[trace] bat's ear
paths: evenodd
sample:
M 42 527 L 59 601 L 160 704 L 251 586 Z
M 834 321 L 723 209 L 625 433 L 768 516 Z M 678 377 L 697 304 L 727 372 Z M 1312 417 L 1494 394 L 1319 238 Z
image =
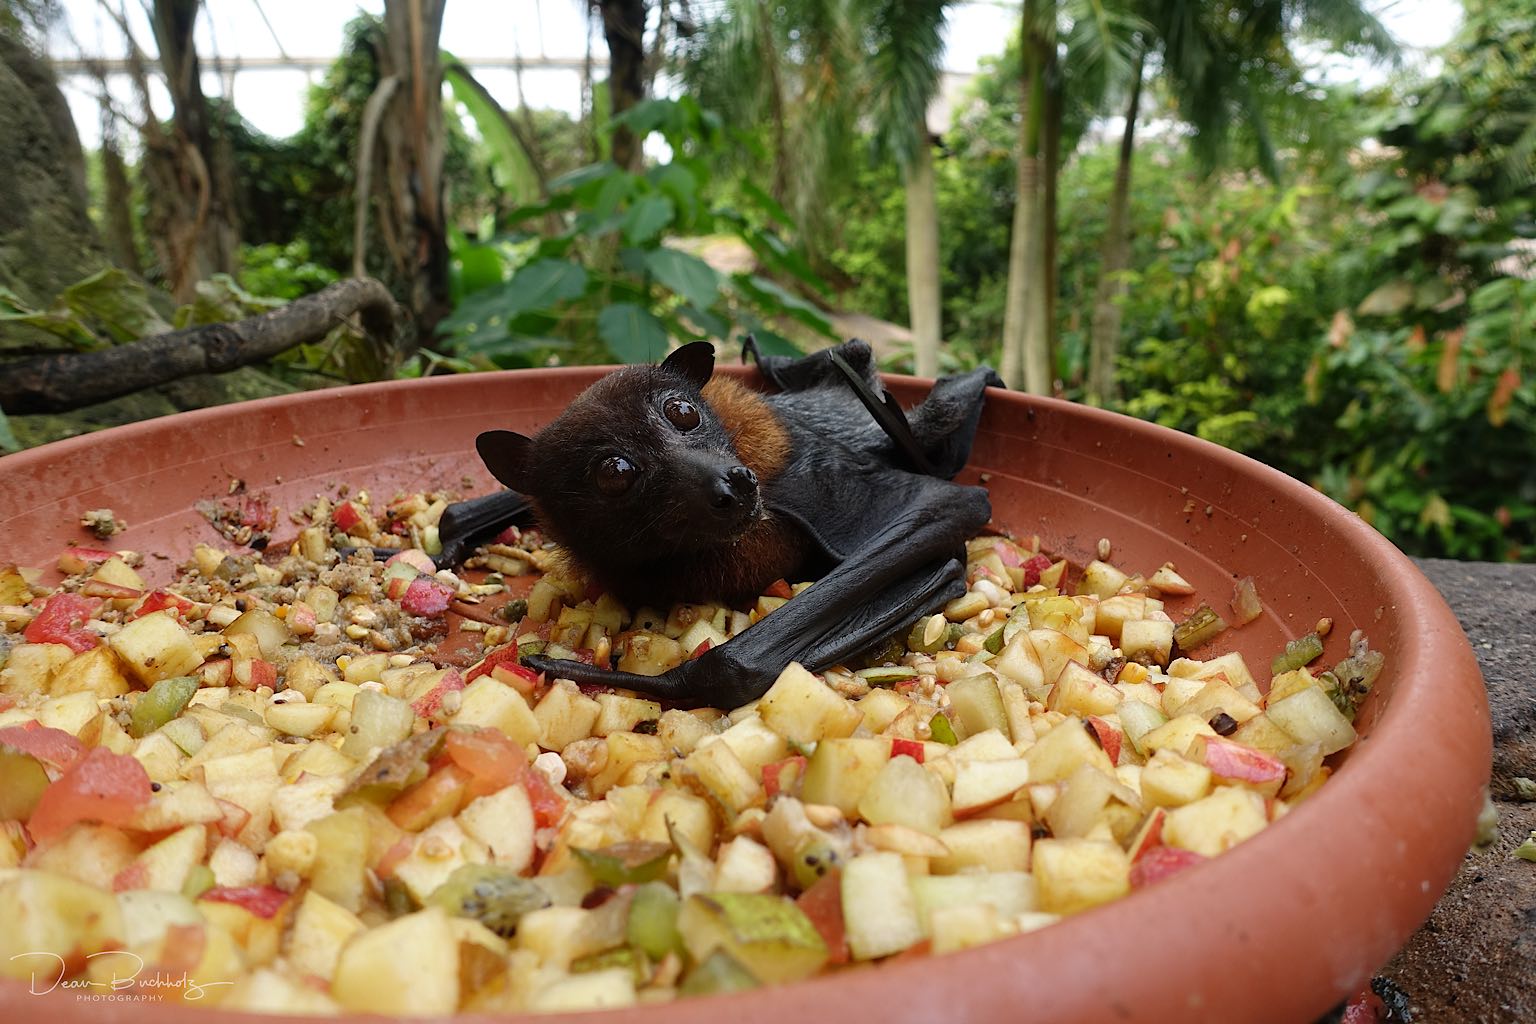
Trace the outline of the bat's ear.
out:
M 523 483 L 526 471 L 526 462 L 532 441 L 526 436 L 506 430 L 493 430 L 478 434 L 475 444 L 479 456 L 495 478 L 513 490 L 525 490 Z
M 697 341 L 683 346 L 669 354 L 661 365 L 663 369 L 677 373 L 692 383 L 697 388 L 702 389 L 712 376 L 715 359 L 715 351 L 712 343 L 705 341 Z

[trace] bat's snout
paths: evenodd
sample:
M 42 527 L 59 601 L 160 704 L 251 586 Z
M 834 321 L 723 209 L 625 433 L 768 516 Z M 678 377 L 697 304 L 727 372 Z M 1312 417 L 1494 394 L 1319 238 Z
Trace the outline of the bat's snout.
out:
M 735 516 L 756 506 L 758 493 L 758 481 L 754 472 L 745 466 L 737 465 L 720 474 L 712 484 L 710 498 L 711 509 L 719 515 L 726 517 Z

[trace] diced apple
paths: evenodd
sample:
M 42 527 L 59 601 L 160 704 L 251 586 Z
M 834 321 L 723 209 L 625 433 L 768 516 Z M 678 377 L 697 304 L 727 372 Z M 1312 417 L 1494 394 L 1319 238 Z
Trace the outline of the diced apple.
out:
M 204 660 L 187 631 L 169 609 L 140 617 L 124 625 L 107 639 L 108 644 L 139 683 L 146 687 L 162 679 L 189 674 Z
M 146 849 L 126 871 L 132 873 L 136 884 L 132 887 L 169 892 L 180 892 L 193 868 L 202 863 L 206 851 L 207 831 L 202 824 L 185 826 Z
M 1091 594 L 1103 598 L 1109 598 L 1115 595 L 1128 580 L 1128 575 L 1114 566 L 1096 559 L 1086 565 L 1077 587 L 1078 594 Z
M 1269 824 L 1264 799 L 1258 792 L 1241 787 L 1221 786 L 1205 798 L 1170 811 L 1164 823 L 1163 836 L 1165 843 L 1208 856 L 1214 856 L 1256 834 Z
M 302 702 L 285 702 L 269 704 L 265 714 L 265 720 L 270 727 L 285 735 L 305 738 L 318 735 L 329 727 L 338 710 L 335 706 Z
M 766 847 L 747 836 L 738 836 L 722 845 L 717 857 L 714 892 L 765 893 L 774 887 L 778 875 L 778 866 L 773 854 Z
M 1199 759 L 1216 778 L 1224 782 L 1250 786 L 1267 796 L 1274 796 L 1286 779 L 1287 771 L 1285 763 L 1278 758 L 1243 745 L 1220 737 L 1199 737 L 1191 748 L 1192 759 Z
M 1314 686 L 1299 690 L 1279 700 L 1270 700 L 1266 712 L 1271 721 L 1293 737 L 1299 743 L 1318 743 L 1325 756 L 1346 748 L 1354 742 L 1356 735 L 1353 726 L 1319 687 Z
M 57 969 L 57 957 L 80 956 L 116 948 L 126 931 L 117 900 L 103 888 L 44 871 L 20 869 L 0 879 L 0 918 L 6 925 L 0 932 L 0 976 L 28 980 L 35 973 L 44 977 Z
M 1077 912 L 1125 896 L 1129 890 L 1130 860 L 1114 841 L 1080 839 L 1044 839 L 1035 844 L 1033 855 L 1033 872 L 1036 882 L 1040 909 L 1052 913 L 1064 914 Z
M 1182 755 L 1187 752 L 1195 737 L 1202 735 L 1213 736 L 1217 735 L 1206 720 L 1197 715 L 1180 715 L 1141 736 L 1139 746 L 1150 755 L 1157 750 L 1167 749 Z
M 713 846 L 718 818 L 707 800 L 680 790 L 664 789 L 651 800 L 645 810 L 637 838 L 654 842 L 670 842 L 672 829 L 696 849 L 707 851 Z
M 762 801 L 764 794 L 761 786 L 753 775 L 743 764 L 729 745 L 718 740 L 700 746 L 684 760 L 686 767 L 698 780 L 706 792 L 717 801 L 729 818 Z
M 938 837 L 950 850 L 949 854 L 934 859 L 930 867 L 935 874 L 951 874 L 974 869 L 999 872 L 1028 870 L 1031 852 L 1031 828 L 1022 821 L 990 819 L 970 819 L 942 829 Z
M 1026 759 L 961 762 L 956 769 L 952 800 L 953 812 L 958 817 L 969 816 L 1010 799 L 1030 781 L 1030 764 Z
M 49 685 L 50 692 L 56 694 L 87 692 L 104 699 L 127 693 L 131 687 L 123 671 L 118 658 L 109 647 L 103 646 L 79 654 L 58 668 Z
M 395 1015 L 452 1015 L 459 1003 L 459 950 L 445 913 L 434 906 L 357 933 L 341 948 L 330 992 L 347 1010 Z
M 655 736 L 630 732 L 616 732 L 606 736 L 607 758 L 604 768 L 599 774 L 588 780 L 588 790 L 594 797 L 602 795 L 614 786 L 628 782 L 636 768 L 666 762 L 670 753 L 660 739 Z
M 1003 871 L 913 877 L 910 882 L 920 921 L 927 926 L 934 911 L 946 908 L 982 905 L 990 906 L 1006 919 L 1037 910 L 1036 884 L 1033 876 L 1025 872 Z
M 828 738 L 843 738 L 851 735 L 863 718 L 860 710 L 814 675 L 793 661 L 779 675 L 773 685 L 758 703 L 757 710 L 765 725 L 788 740 L 805 744 Z
M 1216 714 L 1225 713 L 1240 725 L 1262 712 L 1258 704 L 1245 697 L 1223 679 L 1213 679 L 1181 708 L 1181 713 L 1197 714 L 1209 721 Z
M 39 644 L 23 643 L 12 648 L 0 672 L 0 693 L 21 696 L 32 693 L 47 692 L 51 681 L 57 670 L 75 656 L 75 652 L 68 646 L 61 644 Z
M 575 685 L 562 680 L 553 685 L 534 709 L 534 716 L 540 727 L 539 745 L 549 750 L 562 751 L 572 742 L 589 736 L 601 710 L 598 702 L 582 694 Z
M 952 820 L 949 793 L 941 780 L 910 757 L 904 755 L 891 758 L 876 773 L 859 799 L 857 809 L 861 818 L 871 824 L 896 824 L 935 836 Z
M 862 724 L 872 732 L 877 734 L 882 733 L 903 712 L 912 707 L 912 701 L 907 697 L 893 690 L 884 688 L 876 688 L 856 702 L 856 707 L 863 716 Z
M 891 741 L 883 739 L 847 738 L 825 740 L 818 744 L 807 765 L 802 787 L 802 797 L 807 804 L 824 804 L 837 807 L 849 820 L 857 816 L 859 802 L 867 788 L 891 756 Z
M 1233 741 L 1263 752 L 1277 755 L 1296 744 L 1295 739 L 1273 722 L 1266 712 L 1262 712 L 1242 723 L 1229 737 Z
M 1067 778 L 1083 764 L 1092 765 L 1107 774 L 1113 772 L 1114 768 L 1104 750 L 1077 719 L 1069 718 L 1051 729 L 1025 752 L 1024 757 L 1029 764 L 1031 781 L 1037 783 L 1053 782 Z
M 841 893 L 845 931 L 851 954 L 855 960 L 870 960 L 902 951 L 924 938 L 924 927 L 918 916 L 916 902 L 908 882 L 906 867 L 900 854 L 886 852 L 860 854 L 849 861 L 843 871 Z
M 719 735 L 719 741 L 729 746 L 750 773 L 759 776 L 766 765 L 783 760 L 788 754 L 788 745 L 784 735 L 775 730 L 759 715 L 749 713 Z
M 1145 802 L 1152 807 L 1179 807 L 1203 798 L 1211 791 L 1212 773 L 1205 765 L 1191 761 L 1167 749 L 1156 751 L 1144 767 L 1140 779 L 1140 791 Z
M 617 732 L 633 731 L 639 723 L 658 719 L 661 713 L 661 706 L 656 702 L 614 693 L 597 694 L 600 711 L 592 730 L 592 735 L 605 736 Z
M 1114 713 L 1122 698 L 1122 694 L 1091 669 L 1075 662 L 1067 662 L 1057 679 L 1047 703 L 1048 709 L 1082 717 L 1106 715 Z
M 1049 685 L 1055 682 L 1068 662 L 1074 662 L 1084 665 L 1088 664 L 1089 658 L 1087 647 L 1070 636 L 1053 629 L 1031 629 L 1027 635 L 1036 652 L 1042 669 L 1043 683 Z
M 1174 629 L 1174 623 L 1150 619 L 1126 621 L 1122 626 L 1120 642 L 1120 647 L 1126 659 L 1144 664 L 1166 665 L 1170 658 Z
M 1000 676 L 1022 687 L 1026 692 L 1033 694 L 1042 690 L 1046 684 L 1045 673 L 1040 658 L 1027 631 L 1021 631 L 1008 640 L 1003 649 L 991 663 L 992 667 Z

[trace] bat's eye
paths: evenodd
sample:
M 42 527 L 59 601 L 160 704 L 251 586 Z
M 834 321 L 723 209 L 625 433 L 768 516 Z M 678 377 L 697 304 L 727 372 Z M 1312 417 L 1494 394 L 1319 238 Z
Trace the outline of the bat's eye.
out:
M 701 421 L 699 411 L 691 402 L 678 398 L 669 398 L 663 406 L 664 415 L 678 429 L 685 432 L 690 431 L 698 427 Z
M 598 488 L 609 495 L 617 495 L 625 492 L 633 485 L 639 473 L 638 468 L 629 460 L 621 456 L 613 456 L 603 461 L 597 466 L 595 475 Z

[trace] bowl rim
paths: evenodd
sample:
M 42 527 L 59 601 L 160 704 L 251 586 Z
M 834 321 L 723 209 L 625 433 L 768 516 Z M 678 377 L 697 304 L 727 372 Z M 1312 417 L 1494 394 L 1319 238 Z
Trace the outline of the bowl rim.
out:
M 1464 814 L 1488 776 L 1492 730 L 1477 663 L 1456 619 L 1433 586 L 1405 555 L 1361 519 L 1303 483 L 1234 451 L 1165 427 L 1063 400 L 994 389 L 988 392 L 988 418 L 1012 415 L 1081 424 L 1084 429 L 1148 437 L 1180 458 L 1202 459 L 1224 472 L 1257 480 L 1334 531 L 1374 569 L 1375 580 L 1400 617 L 1407 649 L 1393 651 L 1391 696 L 1370 734 L 1331 783 L 1257 837 L 1200 866 L 1044 929 L 937 958 L 897 959 L 783 987 L 627 1009 L 628 1019 L 639 1022 L 733 1013 L 758 1021 L 799 1012 L 820 1017 L 851 1011 L 916 1022 L 963 1009 L 966 1019 L 1003 1019 L 1025 1005 L 1048 1020 L 1092 1020 L 1113 1007 L 1118 1019 L 1147 1020 L 1145 1006 L 1174 1007 L 1182 994 L 1189 1020 L 1222 1020 L 1223 1001 L 1262 983 L 1270 955 L 1292 954 L 1297 974 L 1332 972 L 1334 992 L 1357 990 L 1408 935 L 1400 913 L 1369 922 L 1377 937 L 1368 950 L 1273 950 L 1251 932 L 1260 903 L 1287 918 L 1342 928 L 1347 922 L 1329 901 L 1347 899 L 1350 889 L 1388 883 L 1410 906 L 1414 926 L 1428 915 L 1471 837 L 1473 815 L 1416 830 L 1405 811 L 1405 783 L 1416 783 L 1425 802 Z M 397 381 L 329 388 L 186 412 L 71 438 L 0 458 L 0 478 L 89 450 L 105 437 L 141 439 L 280 409 L 345 400 L 360 403 L 407 388 L 424 395 L 468 387 L 592 381 L 612 367 L 562 367 Z M 35 1002 L 20 983 L 0 984 L 0 1010 L 78 1021 L 174 1022 L 189 1018 L 165 1007 L 131 1003 L 56 1005 Z M 1414 887 L 1395 866 L 1367 863 L 1360 842 L 1374 833 L 1385 844 L 1413 843 L 1435 852 L 1436 867 Z M 1195 962 L 1214 939 L 1246 949 L 1249 965 L 1192 990 L 1169 971 Z M 1277 894 L 1258 884 L 1272 863 L 1303 856 L 1328 868 L 1294 893 Z M 1130 953 L 1144 978 L 1140 992 L 1106 993 L 1091 986 L 1041 985 L 1041 978 L 1114 979 Z M 1266 1020 L 1282 1020 L 1310 1001 L 1303 994 L 1279 992 Z M 932 383 L 924 379 L 886 374 L 887 383 L 900 398 L 913 398 Z M 1209 892 L 1247 895 L 1226 907 L 1206 907 L 1198 923 L 1186 918 Z M 1424 743 L 1425 724 L 1461 730 L 1455 743 Z M 618 1021 L 615 1012 L 567 1014 L 571 1021 Z M 221 1019 L 233 1023 L 271 1020 L 266 1015 L 225 1012 Z M 506 1020 L 504 1016 L 463 1014 L 455 1020 Z M 754 371 L 733 366 L 725 372 L 751 378 Z

